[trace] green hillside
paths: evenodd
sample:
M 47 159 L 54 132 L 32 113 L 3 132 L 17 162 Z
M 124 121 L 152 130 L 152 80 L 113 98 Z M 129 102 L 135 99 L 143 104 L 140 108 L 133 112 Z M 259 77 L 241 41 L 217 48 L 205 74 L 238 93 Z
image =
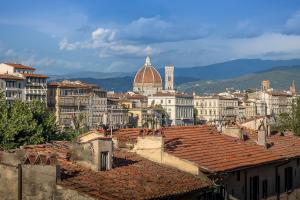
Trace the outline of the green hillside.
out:
M 287 89 L 293 80 L 295 80 L 296 86 L 298 89 L 300 86 L 300 66 L 294 66 L 290 67 L 280 67 L 274 68 L 270 70 L 251 74 L 242 76 L 236 78 L 223 80 L 213 80 L 209 81 L 205 80 L 201 80 L 182 84 L 177 87 L 178 90 L 186 92 L 207 93 L 221 92 L 228 88 L 232 88 L 241 90 L 250 89 L 260 88 L 260 84 L 262 80 L 266 79 L 270 80 L 271 86 L 276 89 Z

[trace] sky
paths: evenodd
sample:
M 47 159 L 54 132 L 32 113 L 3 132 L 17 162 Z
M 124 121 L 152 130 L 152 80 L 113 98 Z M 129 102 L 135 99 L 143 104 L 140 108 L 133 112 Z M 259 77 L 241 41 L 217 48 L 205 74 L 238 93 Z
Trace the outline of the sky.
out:
M 143 65 L 146 55 L 150 55 L 153 66 L 160 68 L 167 64 L 172 64 L 176 67 L 182 67 L 201 66 L 235 59 L 248 58 L 273 59 L 271 60 L 300 58 L 300 1 L 295 0 L 178 0 L 66 0 L 0 0 L 0 62 L 15 62 L 37 67 L 39 71 L 48 74 L 61 74 L 86 71 L 109 72 L 130 72 L 135 71 Z

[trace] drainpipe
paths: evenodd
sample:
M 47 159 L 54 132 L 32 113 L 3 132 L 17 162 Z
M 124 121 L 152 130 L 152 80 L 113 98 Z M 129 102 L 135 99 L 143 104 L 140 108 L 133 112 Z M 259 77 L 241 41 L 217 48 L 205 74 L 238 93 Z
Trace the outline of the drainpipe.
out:
M 20 164 L 19 163 L 17 167 L 18 171 L 18 200 L 22 200 L 22 165 Z

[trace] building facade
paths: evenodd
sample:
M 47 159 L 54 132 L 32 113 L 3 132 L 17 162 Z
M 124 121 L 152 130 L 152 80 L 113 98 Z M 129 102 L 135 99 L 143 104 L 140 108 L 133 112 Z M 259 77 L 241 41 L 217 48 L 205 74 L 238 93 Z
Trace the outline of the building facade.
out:
M 25 100 L 25 88 L 26 82 L 25 78 L 21 77 L 21 76 L 6 74 L 0 74 L 0 83 L 1 91 L 5 97 L 6 101 L 9 105 L 18 99 L 21 100 Z
M 82 118 L 82 123 L 89 128 L 94 128 L 99 126 L 105 122 L 105 115 L 107 107 L 107 95 L 105 91 L 95 85 L 83 83 L 79 81 L 63 81 L 61 82 L 53 82 L 48 84 L 48 107 L 55 111 L 56 118 L 59 123 L 62 127 L 73 127 L 75 119 Z
M 225 119 L 223 118 L 234 118 L 236 119 L 239 115 L 239 102 L 238 98 L 225 97 L 217 96 L 219 95 L 209 96 L 200 96 L 194 95 L 194 104 L 195 110 L 196 108 L 198 112 L 198 116 L 197 116 L 200 120 L 204 120 L 211 123 L 218 123 L 218 121 L 223 120 Z
M 23 65 L 22 64 L 8 63 L 1 63 L 0 66 L 0 73 L 4 73 L 17 76 L 20 76 L 26 79 L 25 90 L 25 100 L 28 101 L 36 100 L 44 102 L 48 101 L 47 100 L 47 76 L 40 74 L 36 74 L 35 71 L 36 69 L 32 67 Z
M 191 95 L 176 93 L 158 93 L 148 97 L 148 106 L 152 106 L 159 105 L 165 110 L 168 115 L 170 121 L 170 125 L 192 125 L 194 124 L 193 111 L 193 96 Z
M 128 109 L 117 102 L 112 100 L 108 99 L 107 104 L 107 110 L 104 124 L 105 124 L 110 128 L 115 129 L 127 127 L 129 123 L 129 118 Z

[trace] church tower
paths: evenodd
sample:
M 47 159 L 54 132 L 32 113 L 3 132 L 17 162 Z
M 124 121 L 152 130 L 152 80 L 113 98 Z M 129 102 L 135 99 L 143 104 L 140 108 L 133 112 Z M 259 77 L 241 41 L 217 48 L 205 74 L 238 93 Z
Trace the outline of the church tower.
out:
M 166 91 L 170 91 L 170 92 L 174 91 L 174 66 L 172 65 L 168 65 L 166 66 L 165 67 L 165 89 Z
M 290 87 L 289 86 L 289 90 L 294 96 L 296 93 L 296 88 L 294 80 L 293 81 Z

